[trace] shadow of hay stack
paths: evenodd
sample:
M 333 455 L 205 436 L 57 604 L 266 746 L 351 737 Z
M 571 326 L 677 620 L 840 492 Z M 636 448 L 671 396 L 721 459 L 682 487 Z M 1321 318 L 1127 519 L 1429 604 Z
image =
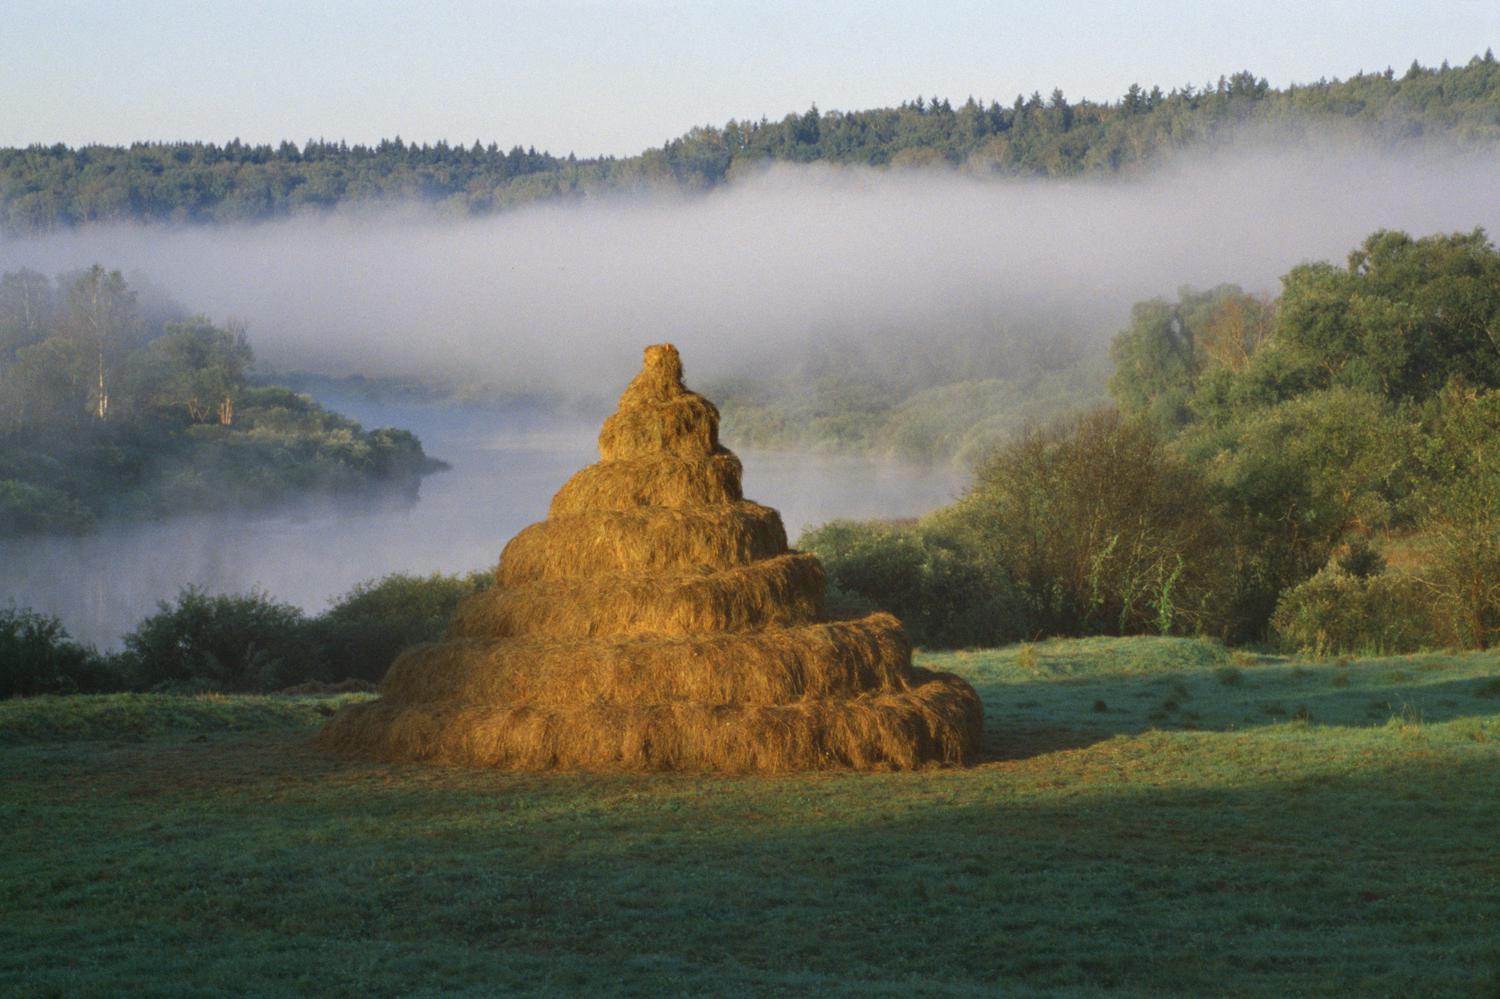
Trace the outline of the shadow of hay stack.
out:
M 982 731 L 981 701 L 961 678 L 912 667 L 910 644 L 895 618 L 883 613 L 852 621 L 821 621 L 825 578 L 814 555 L 789 550 L 777 511 L 742 499 L 739 460 L 718 443 L 718 410 L 683 386 L 679 354 L 670 344 L 647 347 L 644 365 L 600 433 L 601 461 L 579 472 L 556 494 L 547 520 L 524 529 L 505 547 L 498 569 L 499 586 L 470 598 L 459 608 L 443 641 L 409 649 L 395 661 L 381 685 L 382 699 L 348 707 L 330 721 L 319 740 L 330 748 L 387 758 L 513 769 L 790 771 L 823 768 L 885 769 L 963 763 L 978 754 Z

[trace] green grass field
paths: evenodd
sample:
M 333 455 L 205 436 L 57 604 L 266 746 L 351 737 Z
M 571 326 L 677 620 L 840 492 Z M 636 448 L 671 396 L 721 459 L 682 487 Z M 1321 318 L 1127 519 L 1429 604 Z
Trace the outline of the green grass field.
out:
M 769 778 L 613 775 L 522 776 L 330 759 L 307 742 L 335 699 L 116 696 L 0 702 L 0 992 L 25 996 L 566 994 L 881 995 L 1500 995 L 1500 660 L 1492 653 L 1313 662 L 1257 657 L 1183 639 L 1068 641 L 924 658 L 974 681 L 987 705 L 988 759 L 971 769 L 883 775 L 830 774 Z

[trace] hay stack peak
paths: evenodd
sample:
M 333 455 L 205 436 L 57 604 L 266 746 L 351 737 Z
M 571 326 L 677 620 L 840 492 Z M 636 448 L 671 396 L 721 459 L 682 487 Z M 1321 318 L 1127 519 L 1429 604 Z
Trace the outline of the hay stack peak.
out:
M 548 518 L 523 530 L 504 548 L 497 571 L 497 586 L 462 603 L 442 641 L 406 650 L 381 683 L 381 699 L 345 708 L 319 737 L 329 747 L 387 758 L 513 769 L 788 771 L 821 768 L 891 769 L 970 761 L 978 750 L 982 726 L 981 704 L 970 686 L 956 677 L 912 667 L 910 644 L 897 621 L 885 613 L 843 622 L 824 620 L 822 569 L 813 555 L 789 550 L 777 511 L 743 499 L 739 459 L 718 443 L 718 412 L 711 402 L 684 387 L 681 358 L 673 345 L 646 347 L 644 364 L 599 432 L 600 461 L 576 473 L 554 496 Z

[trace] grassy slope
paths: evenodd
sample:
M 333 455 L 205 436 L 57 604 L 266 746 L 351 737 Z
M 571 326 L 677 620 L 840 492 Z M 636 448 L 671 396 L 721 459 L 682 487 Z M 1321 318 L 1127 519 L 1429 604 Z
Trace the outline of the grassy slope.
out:
M 0 705 L 0 990 L 29 994 L 385 994 L 526 991 L 919 994 L 1238 994 L 1495 995 L 1500 985 L 1500 865 L 1492 838 L 1500 818 L 1500 665 L 1493 653 L 1310 664 L 1234 655 L 1200 642 L 1136 639 L 1067 642 L 928 658 L 972 678 L 987 701 L 992 759 L 970 770 L 756 779 L 677 776 L 520 776 L 327 759 L 305 744 L 320 702 L 255 699 L 47 699 Z

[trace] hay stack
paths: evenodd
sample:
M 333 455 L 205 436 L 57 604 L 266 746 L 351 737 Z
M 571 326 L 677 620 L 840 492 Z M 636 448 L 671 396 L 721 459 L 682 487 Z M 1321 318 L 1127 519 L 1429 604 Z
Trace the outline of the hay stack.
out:
M 601 461 L 577 473 L 555 496 L 548 519 L 519 532 L 500 556 L 497 587 L 469 598 L 458 610 L 443 641 L 406 650 L 381 683 L 382 699 L 344 709 L 320 736 L 327 747 L 381 757 L 511 769 L 586 769 L 784 771 L 818 768 L 910 768 L 929 763 L 963 763 L 977 753 L 982 728 L 981 704 L 970 686 L 956 677 L 913 668 L 909 643 L 896 619 L 883 613 L 852 621 L 821 621 L 824 578 L 813 555 L 790 551 L 777 511 L 742 499 L 739 461 L 719 444 L 716 407 L 683 386 L 680 358 L 671 344 L 647 347 L 644 366 L 599 434 Z

